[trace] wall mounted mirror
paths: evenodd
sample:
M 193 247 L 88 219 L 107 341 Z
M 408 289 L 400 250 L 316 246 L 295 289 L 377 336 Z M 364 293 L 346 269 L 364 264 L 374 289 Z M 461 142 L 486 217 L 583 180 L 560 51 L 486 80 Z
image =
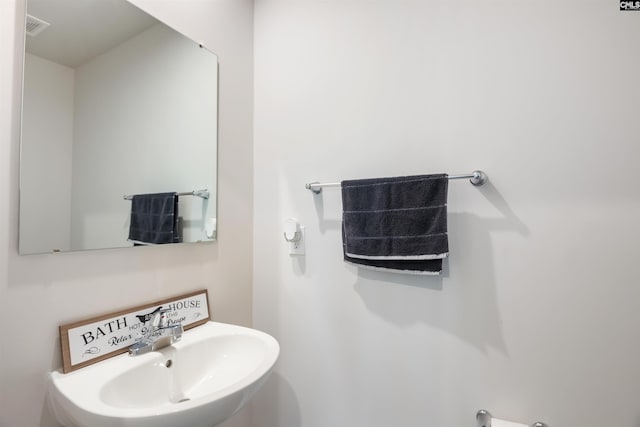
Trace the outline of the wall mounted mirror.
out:
M 150 16 L 125 0 L 29 0 L 27 4 L 20 169 L 20 208 L 19 253 L 28 254 L 135 246 L 130 234 L 133 202 L 129 196 L 156 193 L 184 193 L 177 198 L 174 242 L 182 243 L 215 240 L 217 171 L 218 61 L 216 55 Z

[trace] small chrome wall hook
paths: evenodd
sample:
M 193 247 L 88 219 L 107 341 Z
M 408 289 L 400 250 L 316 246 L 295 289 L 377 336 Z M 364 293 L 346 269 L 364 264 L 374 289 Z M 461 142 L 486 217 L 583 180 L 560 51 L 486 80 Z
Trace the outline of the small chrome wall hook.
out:
M 282 234 L 284 235 L 284 239 L 288 242 L 294 243 L 299 241 L 301 238 L 301 234 L 298 230 L 294 232 L 292 237 L 290 238 L 288 233 L 286 231 Z
M 300 241 L 301 237 L 300 227 L 298 221 L 294 218 L 288 218 L 284 223 L 284 239 L 288 242 L 294 243 Z
M 298 220 L 294 218 L 287 218 L 284 223 L 284 233 L 283 233 L 285 241 L 289 243 L 289 255 L 305 255 L 305 227 L 299 224 Z

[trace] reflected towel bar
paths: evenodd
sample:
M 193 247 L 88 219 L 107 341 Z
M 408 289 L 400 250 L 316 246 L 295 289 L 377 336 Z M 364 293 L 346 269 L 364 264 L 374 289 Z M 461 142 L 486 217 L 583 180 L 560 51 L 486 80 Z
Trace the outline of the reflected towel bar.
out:
M 469 181 L 475 186 L 480 186 L 486 183 L 487 179 L 486 175 L 483 171 L 479 170 L 474 170 L 471 174 L 457 175 L 449 175 L 448 178 L 449 180 L 456 179 L 462 179 L 469 178 Z M 325 183 L 313 182 L 305 185 L 305 188 L 311 191 L 316 194 L 321 193 L 323 187 L 340 187 L 342 183 L 338 182 L 330 183 Z
M 189 192 L 185 192 L 175 193 L 179 196 L 195 196 L 200 197 L 204 199 L 208 199 L 210 195 L 209 191 L 206 189 L 202 190 L 194 190 Z M 131 200 L 133 199 L 133 195 L 126 195 L 122 197 L 126 200 Z

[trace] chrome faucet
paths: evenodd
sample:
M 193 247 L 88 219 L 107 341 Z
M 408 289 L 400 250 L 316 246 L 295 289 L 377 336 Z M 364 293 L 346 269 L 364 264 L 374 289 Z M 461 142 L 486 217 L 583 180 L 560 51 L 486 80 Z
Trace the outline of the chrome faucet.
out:
M 165 314 L 169 309 L 155 311 L 149 320 L 150 325 L 147 328 L 147 322 L 145 322 L 146 329 L 138 340 L 134 344 L 129 347 L 129 356 L 136 356 L 168 346 L 180 340 L 183 332 L 183 328 L 181 324 L 167 325 L 167 320 Z

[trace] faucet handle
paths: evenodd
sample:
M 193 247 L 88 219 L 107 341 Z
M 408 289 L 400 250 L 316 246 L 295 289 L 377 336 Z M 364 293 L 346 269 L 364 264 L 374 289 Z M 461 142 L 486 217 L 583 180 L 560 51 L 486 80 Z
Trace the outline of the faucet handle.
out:
M 159 309 L 153 316 L 151 320 L 151 324 L 154 329 L 160 328 L 166 326 L 166 322 L 165 313 L 166 313 L 172 310 L 170 309 Z
M 161 312 L 156 312 L 151 319 L 151 325 L 153 329 L 154 329 L 158 328 L 161 322 L 161 317 L 162 319 L 163 315 Z

